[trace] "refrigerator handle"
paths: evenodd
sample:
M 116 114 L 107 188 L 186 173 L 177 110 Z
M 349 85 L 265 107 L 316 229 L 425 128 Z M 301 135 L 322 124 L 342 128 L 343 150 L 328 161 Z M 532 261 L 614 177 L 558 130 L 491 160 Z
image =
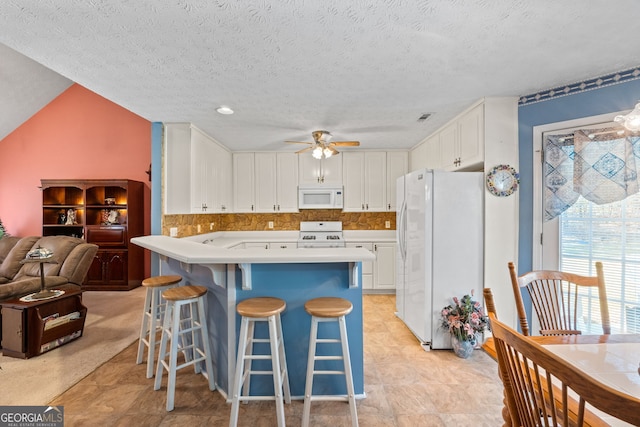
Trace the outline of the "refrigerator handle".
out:
M 406 262 L 406 211 L 407 207 L 404 199 L 400 210 L 400 214 L 398 228 L 398 242 L 401 255 L 403 262 Z

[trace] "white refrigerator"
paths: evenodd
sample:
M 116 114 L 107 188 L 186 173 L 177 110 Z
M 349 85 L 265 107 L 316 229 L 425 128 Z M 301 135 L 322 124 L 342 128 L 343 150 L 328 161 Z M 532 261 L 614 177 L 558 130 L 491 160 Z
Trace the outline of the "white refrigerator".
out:
M 484 174 L 480 172 L 449 172 L 420 169 L 397 179 L 397 267 L 396 300 L 397 315 L 423 344 L 435 349 L 451 349 L 449 332 L 441 328 L 440 311 L 451 302 L 454 296 L 459 298 L 474 291 L 474 300 L 482 301 L 483 275 Z

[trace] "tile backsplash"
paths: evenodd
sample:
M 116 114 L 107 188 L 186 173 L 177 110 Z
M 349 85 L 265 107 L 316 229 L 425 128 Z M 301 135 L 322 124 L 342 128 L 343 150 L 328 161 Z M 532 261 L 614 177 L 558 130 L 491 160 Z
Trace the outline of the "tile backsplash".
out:
M 299 230 L 299 222 L 304 221 L 343 221 L 343 230 L 396 230 L 396 212 L 358 212 L 346 213 L 339 210 L 326 209 L 328 210 L 303 210 L 297 213 L 262 213 L 258 214 L 248 213 L 224 214 L 180 214 L 163 216 L 162 235 L 169 235 L 170 228 L 174 227 L 178 228 L 178 238 L 217 231 L 294 231 Z M 269 229 L 269 222 L 273 222 L 273 228 Z M 390 224 L 390 228 L 385 227 L 387 220 Z

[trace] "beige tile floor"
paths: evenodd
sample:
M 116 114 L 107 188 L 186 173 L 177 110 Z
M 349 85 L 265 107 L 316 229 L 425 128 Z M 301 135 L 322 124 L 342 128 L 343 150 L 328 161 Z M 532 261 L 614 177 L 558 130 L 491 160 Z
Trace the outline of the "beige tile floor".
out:
M 366 398 L 358 401 L 358 414 L 361 427 L 393 426 L 400 427 L 436 426 L 502 426 L 502 386 L 497 375 L 497 364 L 481 350 L 476 350 L 469 359 L 460 359 L 450 351 L 424 351 L 410 332 L 394 315 L 395 299 L 394 295 L 367 295 L 363 297 L 364 311 L 364 349 Z M 193 373 L 193 369 L 183 369 L 177 373 L 175 408 L 172 412 L 166 412 L 166 374 L 160 391 L 153 391 L 153 380 L 145 378 L 145 365 L 135 365 L 137 345 L 133 344 L 50 403 L 64 406 L 66 426 L 228 426 L 230 407 L 219 393 L 209 391 L 204 377 Z M 311 426 L 334 427 L 351 425 L 348 406 L 345 402 L 316 402 L 311 407 Z M 239 426 L 268 427 L 276 425 L 274 402 L 251 402 L 240 407 Z M 297 426 L 301 425 L 302 401 L 293 401 L 291 405 L 286 405 L 286 425 Z

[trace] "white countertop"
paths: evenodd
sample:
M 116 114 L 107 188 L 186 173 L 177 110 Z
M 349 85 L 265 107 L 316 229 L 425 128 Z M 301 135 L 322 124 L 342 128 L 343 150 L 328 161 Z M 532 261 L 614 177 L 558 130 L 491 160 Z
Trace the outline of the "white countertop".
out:
M 209 233 L 186 237 L 181 239 L 198 242 L 205 242 L 210 245 L 221 248 L 230 248 L 239 244 L 248 242 L 271 243 L 290 243 L 297 242 L 299 237 L 299 231 L 226 231 L 220 232 Z M 353 242 L 396 242 L 396 235 L 395 230 L 343 230 L 343 239 L 348 243 Z
M 249 241 L 253 242 L 258 241 L 272 242 L 295 235 L 290 241 L 297 241 L 298 231 L 289 231 L 285 232 L 231 232 L 212 233 L 184 238 L 175 238 L 159 235 L 144 236 L 132 238 L 130 242 L 154 252 L 188 264 L 229 264 L 254 263 L 258 264 L 269 263 L 321 263 L 375 261 L 375 255 L 366 249 L 358 248 L 319 248 L 307 249 L 301 248 L 266 250 L 257 248 L 237 249 L 227 249 L 232 246 Z M 207 240 L 212 240 L 209 244 L 201 243 Z M 269 238 L 263 237 L 265 233 L 269 234 Z M 255 240 L 259 238 L 266 240 Z

